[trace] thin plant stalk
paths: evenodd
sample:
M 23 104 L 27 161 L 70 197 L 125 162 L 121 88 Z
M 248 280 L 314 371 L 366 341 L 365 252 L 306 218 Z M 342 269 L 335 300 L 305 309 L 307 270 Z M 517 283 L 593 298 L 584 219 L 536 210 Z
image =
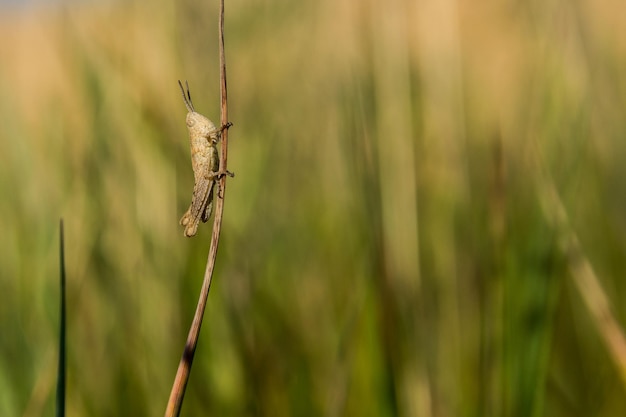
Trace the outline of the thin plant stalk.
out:
M 64 236 L 63 221 L 61 218 L 60 223 L 60 237 L 59 241 L 60 247 L 60 306 L 59 329 L 59 344 L 58 361 L 57 380 L 56 403 L 56 417 L 65 417 L 66 383 L 66 283 L 64 253 Z
M 202 286 L 195 314 L 187 339 L 184 351 L 182 355 L 165 413 L 165 417 L 179 416 L 198 340 L 204 313 L 211 285 L 221 230 L 226 185 L 225 174 L 219 180 L 219 191 L 216 203 L 214 221 L 209 252 Z M 219 34 L 220 86 L 221 106 L 221 125 L 226 127 L 228 122 L 227 101 L 226 70 L 224 47 L 224 0 L 220 0 L 220 9 L 218 30 Z M 228 129 L 224 129 L 221 136 L 220 169 L 226 172 L 227 168 Z

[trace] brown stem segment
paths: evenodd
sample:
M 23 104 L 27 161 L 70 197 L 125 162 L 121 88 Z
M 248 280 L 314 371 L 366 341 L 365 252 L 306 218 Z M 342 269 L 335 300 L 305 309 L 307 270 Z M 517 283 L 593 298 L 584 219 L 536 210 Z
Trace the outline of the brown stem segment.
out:
M 211 240 L 204 278 L 195 314 L 188 336 L 184 351 L 182 355 L 165 413 L 165 417 L 178 417 L 180 412 L 198 340 L 203 317 L 211 284 L 218 246 L 223 215 L 224 197 L 226 181 L 226 175 L 221 175 L 219 181 L 221 193 L 217 199 Z M 221 123 L 222 127 L 220 161 L 220 171 L 230 174 L 227 169 L 228 127 L 232 124 L 228 123 L 226 77 L 226 69 L 224 49 L 224 0 L 220 0 L 219 33 L 220 85 L 221 107 Z

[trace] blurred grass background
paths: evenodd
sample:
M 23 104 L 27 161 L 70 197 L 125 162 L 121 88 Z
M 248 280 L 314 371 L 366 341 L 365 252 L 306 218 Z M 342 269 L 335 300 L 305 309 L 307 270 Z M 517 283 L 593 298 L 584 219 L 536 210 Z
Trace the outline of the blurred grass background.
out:
M 626 16 L 619 0 L 531 1 L 493 0 L 465 3 L 452 0 L 226 1 L 225 29 L 231 129 L 228 168 L 237 174 L 228 184 L 218 265 L 182 415 L 353 416 L 626 416 L 624 371 L 605 343 L 606 333 L 571 277 L 581 261 L 591 263 L 618 323 L 626 323 L 626 255 Z M 178 221 L 191 199 L 192 181 L 184 108 L 176 80 L 188 80 L 197 110 L 218 122 L 217 1 L 74 2 L 2 6 L 0 18 L 0 295 L 0 416 L 52 415 L 56 366 L 58 307 L 58 218 L 65 220 L 68 285 L 68 416 L 162 415 L 196 303 L 209 245 L 210 226 L 201 227 L 198 237 L 185 239 Z M 581 248 L 575 257 L 561 243 L 565 237 L 542 201 L 545 188 L 555 187 Z

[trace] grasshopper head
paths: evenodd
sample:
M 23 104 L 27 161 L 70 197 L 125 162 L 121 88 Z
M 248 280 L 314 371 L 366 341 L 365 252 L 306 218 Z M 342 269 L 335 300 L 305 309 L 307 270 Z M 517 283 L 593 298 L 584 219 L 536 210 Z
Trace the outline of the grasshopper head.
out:
M 213 123 L 206 117 L 196 112 L 193 105 L 188 85 L 186 82 L 186 92 L 182 84 L 179 79 L 179 84 L 185 105 L 188 110 L 188 113 L 186 119 L 186 123 L 192 137 L 204 137 L 211 140 L 213 142 L 217 142 L 218 136 L 218 132 Z
M 214 142 L 216 142 L 218 138 L 218 131 L 213 123 L 206 117 L 194 111 L 188 113 L 186 117 L 186 122 L 191 136 L 194 137 L 198 136 L 207 138 Z

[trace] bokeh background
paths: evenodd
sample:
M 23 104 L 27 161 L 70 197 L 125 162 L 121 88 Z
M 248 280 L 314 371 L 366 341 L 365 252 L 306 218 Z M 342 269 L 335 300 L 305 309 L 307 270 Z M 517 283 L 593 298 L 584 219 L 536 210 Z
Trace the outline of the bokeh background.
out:
M 249 0 L 226 0 L 226 49 L 231 127 L 228 168 L 237 174 L 228 183 L 218 264 L 182 414 L 188 416 L 626 416 L 626 357 L 621 330 L 626 321 L 626 12 L 618 0 L 388 0 Z M 189 203 L 193 182 L 183 104 L 176 80 L 188 80 L 197 110 L 217 122 L 219 118 L 217 1 L 78 1 L 2 2 L 0 18 L 0 416 L 49 416 L 53 414 L 58 330 L 58 222 L 64 218 L 68 283 L 68 416 L 162 416 L 200 289 L 209 244 L 210 223 L 188 240 L 177 222 Z

